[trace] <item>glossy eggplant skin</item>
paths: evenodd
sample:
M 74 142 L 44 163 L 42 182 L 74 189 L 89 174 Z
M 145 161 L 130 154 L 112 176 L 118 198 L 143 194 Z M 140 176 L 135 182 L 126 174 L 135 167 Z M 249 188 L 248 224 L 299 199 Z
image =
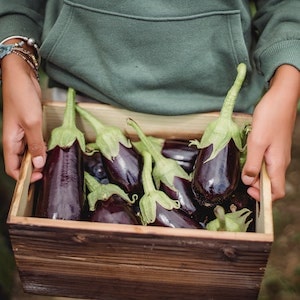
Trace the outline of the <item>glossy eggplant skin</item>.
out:
M 200 206 L 198 202 L 194 199 L 194 195 L 191 186 L 191 182 L 183 178 L 180 178 L 175 176 L 174 179 L 174 186 L 177 190 L 178 192 L 175 191 L 166 186 L 163 182 L 161 185 L 160 189 L 166 193 L 169 197 L 175 200 L 179 200 L 180 204 L 180 206 L 179 210 L 181 210 L 186 214 L 192 218 L 196 220 L 199 220 L 198 215 L 200 210 Z
M 99 200 L 96 204 L 96 208 L 95 211 L 91 212 L 90 221 L 95 222 L 109 223 L 120 224 L 124 224 L 141 225 L 138 219 L 136 216 L 134 211 L 131 206 L 128 205 L 125 200 L 123 200 L 120 196 L 113 194 L 108 200 L 104 201 Z
M 149 225 L 154 226 L 159 226 L 175 228 L 181 228 L 200 229 L 204 229 L 202 225 L 192 219 L 182 211 L 178 209 L 167 210 L 158 203 L 156 203 L 156 218 L 154 222 L 149 224 Z
M 74 220 L 80 220 L 81 218 L 82 208 L 84 200 L 84 183 L 83 160 L 83 154 L 77 140 L 68 148 L 62 148 L 58 146 L 55 147 L 48 152 L 45 166 L 43 170 L 43 176 L 41 184 L 41 189 L 37 201 L 35 213 L 36 217 L 55 219 Z
M 132 197 L 135 194 L 140 196 L 143 195 L 143 191 L 141 181 L 142 157 L 132 148 L 128 148 L 120 143 L 119 154 L 111 160 L 103 156 L 103 164 L 105 168 L 106 173 L 110 182 L 116 184 Z
M 84 155 L 83 157 L 84 163 L 84 167 L 85 171 L 86 171 L 101 183 L 105 184 L 109 183 L 108 177 L 104 168 L 102 155 L 100 152 L 96 152 L 91 155 Z
M 222 202 L 232 194 L 237 187 L 241 176 L 240 165 L 240 152 L 235 145 L 233 140 L 231 139 L 222 150 L 218 153 L 216 157 L 206 162 L 212 151 L 212 144 L 206 148 L 201 149 L 195 163 L 195 166 L 192 181 L 192 187 L 195 197 L 199 202 L 200 204 L 204 204 L 210 206 L 214 206 Z
M 161 152 L 165 157 L 170 158 L 171 158 L 177 161 L 180 166 L 188 173 L 191 173 L 193 170 L 194 164 L 199 151 L 196 146 L 189 146 L 189 141 L 187 140 L 176 140 L 168 139 L 164 141 L 164 143 Z

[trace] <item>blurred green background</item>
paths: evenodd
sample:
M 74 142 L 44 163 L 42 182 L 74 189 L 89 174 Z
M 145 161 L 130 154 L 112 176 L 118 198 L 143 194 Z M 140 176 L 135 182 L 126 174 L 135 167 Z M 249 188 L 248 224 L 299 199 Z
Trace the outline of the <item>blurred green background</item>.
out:
M 298 117 L 294 134 L 292 154 L 292 161 L 287 173 L 287 178 L 286 189 L 287 193 L 285 198 L 274 203 L 273 208 L 275 238 L 264 278 L 262 284 L 259 300 L 292 300 L 300 299 L 300 200 L 299 196 L 300 192 L 299 176 L 300 172 L 300 142 L 298 137 L 300 136 L 300 115 L 298 112 Z M 0 176 L 1 180 L 0 187 L 1 202 L 0 207 L 0 299 L 5 300 L 28 299 L 55 299 L 50 297 L 40 297 L 24 294 L 21 289 L 13 257 L 10 246 L 6 223 L 6 219 L 14 188 L 15 182 L 6 175 L 4 169 L 2 147 L 2 142 L 1 140 L 0 159 Z M 0 124 L 2 133 L 2 100 L 0 96 L 1 109 L 0 114 Z

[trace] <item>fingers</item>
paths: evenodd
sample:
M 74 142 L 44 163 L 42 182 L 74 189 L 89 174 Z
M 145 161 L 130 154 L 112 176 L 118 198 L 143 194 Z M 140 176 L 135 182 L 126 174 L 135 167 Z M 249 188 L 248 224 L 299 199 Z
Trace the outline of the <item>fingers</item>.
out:
M 37 119 L 34 123 L 27 123 L 24 127 L 28 150 L 32 157 L 33 171 L 31 179 L 31 182 L 34 182 L 42 178 L 42 170 L 44 166 L 46 159 L 46 147 L 43 139 L 42 130 L 42 126 L 41 119 Z
M 266 168 L 271 184 L 271 195 L 273 201 L 279 199 L 283 198 L 285 195 L 285 175 L 287 167 L 289 163 L 288 154 L 283 155 L 279 147 L 272 146 L 266 147 L 267 143 L 263 143 L 258 140 L 253 139 L 253 134 L 251 133 L 248 138 L 247 145 L 247 157 L 246 162 L 242 171 L 242 180 L 245 185 L 249 186 L 248 193 L 250 196 L 259 201 L 260 196 L 260 192 L 259 177 L 262 164 L 263 160 L 264 160 L 266 164 Z
M 247 142 L 247 158 L 244 166 L 242 172 L 242 180 L 244 184 L 251 187 L 248 192 L 254 199 L 259 200 L 259 176 L 266 149 L 265 143 L 261 143 L 255 139 L 252 131 L 249 135 Z

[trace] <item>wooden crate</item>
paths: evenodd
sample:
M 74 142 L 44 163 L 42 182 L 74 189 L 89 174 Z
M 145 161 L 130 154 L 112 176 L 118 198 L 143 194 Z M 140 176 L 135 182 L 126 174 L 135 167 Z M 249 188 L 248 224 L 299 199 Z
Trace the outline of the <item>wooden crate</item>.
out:
M 257 205 L 256 232 L 238 233 L 218 232 L 190 229 L 178 229 L 146 226 L 105 224 L 88 222 L 45 219 L 32 217 L 33 193 L 29 180 L 32 171 L 30 154 L 24 158 L 20 180 L 17 182 L 8 218 L 9 232 L 17 265 L 25 292 L 38 294 L 90 299 L 145 299 L 184 299 L 256 299 L 264 273 L 273 240 L 272 206 L 269 179 L 263 166 L 261 174 L 261 200 Z M 128 135 L 133 135 L 133 130 L 126 125 L 126 119 L 130 117 L 137 121 L 147 134 L 172 138 L 196 138 L 200 136 L 208 122 L 216 118 L 217 114 L 213 113 L 171 117 L 147 115 L 114 108 L 106 105 L 80 104 L 108 124 L 114 124 L 123 128 Z M 47 103 L 44 107 L 45 133 L 46 139 L 51 129 L 61 124 L 65 104 Z M 94 132 L 84 121 L 78 120 L 79 127 L 86 133 L 87 140 L 94 140 Z M 240 125 L 252 121 L 249 115 L 237 114 L 233 117 Z

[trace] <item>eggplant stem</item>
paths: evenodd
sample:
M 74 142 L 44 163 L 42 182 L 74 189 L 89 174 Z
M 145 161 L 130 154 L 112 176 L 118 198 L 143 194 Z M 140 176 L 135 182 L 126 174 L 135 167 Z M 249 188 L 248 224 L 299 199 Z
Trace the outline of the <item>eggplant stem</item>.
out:
M 237 97 L 242 86 L 246 76 L 246 72 L 247 68 L 246 69 L 246 64 L 242 63 L 240 63 L 237 68 L 237 75 L 233 85 L 232 86 L 227 93 L 227 94 L 224 100 L 224 103 L 220 112 L 220 116 L 223 118 L 230 119 L 232 116 L 233 111 Z
M 97 135 L 101 133 L 105 127 L 97 118 L 84 109 L 83 110 L 80 106 L 76 105 L 76 111 L 85 119 L 91 124 L 95 131 Z
M 142 154 L 144 161 L 142 173 L 142 180 L 143 184 L 144 194 L 148 194 L 156 189 L 152 179 L 152 158 L 149 152 L 145 151 L 143 151 Z

